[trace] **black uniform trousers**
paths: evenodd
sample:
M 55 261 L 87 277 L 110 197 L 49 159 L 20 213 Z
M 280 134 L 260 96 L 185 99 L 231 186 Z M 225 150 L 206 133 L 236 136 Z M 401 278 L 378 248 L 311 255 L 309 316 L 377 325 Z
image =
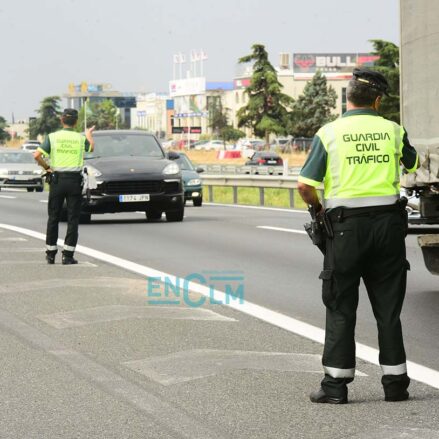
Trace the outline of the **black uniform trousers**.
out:
M 50 247 L 56 247 L 58 236 L 58 227 L 64 202 L 66 200 L 67 214 L 67 230 L 64 243 L 64 249 L 63 253 L 67 256 L 72 256 L 78 240 L 78 229 L 82 199 L 82 177 L 81 173 L 75 172 L 55 172 L 52 177 L 48 202 L 48 218 L 46 238 L 46 243 L 48 247 L 47 253 L 55 254 L 57 250 L 50 250 Z
M 327 239 L 327 251 L 324 261 L 324 269 L 320 276 L 323 280 L 322 298 L 326 308 L 326 333 L 323 360 L 325 375 L 321 386 L 327 394 L 336 397 L 346 396 L 347 392 L 347 384 L 353 380 L 355 368 L 355 343 L 354 338 L 360 279 L 364 281 L 378 327 L 379 361 L 383 371 L 382 382 L 386 396 L 399 395 L 408 387 L 410 381 L 405 370 L 406 357 L 403 342 L 400 315 L 405 295 L 407 271 L 409 267 L 406 257 L 405 238 L 407 231 L 407 219 L 405 210 L 395 205 L 391 211 L 374 212 L 371 208 L 363 209 L 344 209 L 338 208 L 330 210 L 328 215 L 332 223 L 334 235 L 333 239 Z M 342 211 L 356 214 L 343 218 Z

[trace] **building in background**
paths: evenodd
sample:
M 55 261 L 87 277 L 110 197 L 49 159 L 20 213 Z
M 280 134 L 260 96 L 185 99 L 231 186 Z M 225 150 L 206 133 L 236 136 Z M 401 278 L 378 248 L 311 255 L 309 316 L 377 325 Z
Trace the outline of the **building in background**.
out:
M 150 93 L 146 94 L 141 94 L 136 97 L 136 107 L 131 109 L 131 128 L 136 129 L 143 129 L 155 135 L 159 138 L 163 139 L 168 137 L 168 126 L 170 123 L 169 114 L 168 116 L 169 96 L 165 93 Z
M 112 84 L 96 83 L 98 84 L 83 82 L 80 84 L 69 83 L 68 92 L 62 96 L 67 100 L 67 107 L 76 109 L 79 111 L 85 103 L 90 104 L 98 103 L 110 99 L 119 110 L 123 126 L 131 127 L 131 109 L 136 107 L 136 93 L 123 93 L 112 89 Z
M 201 134 L 212 135 L 212 130 L 210 127 L 209 110 L 216 100 L 220 99 L 224 112 L 230 112 L 230 118 L 233 118 L 233 110 L 228 99 L 228 92 L 233 91 L 233 82 L 208 82 L 205 77 L 191 77 L 184 79 L 178 79 L 170 81 L 169 86 L 170 88 L 169 93 L 174 102 L 174 112 L 171 129 L 174 139 L 180 139 L 198 140 Z

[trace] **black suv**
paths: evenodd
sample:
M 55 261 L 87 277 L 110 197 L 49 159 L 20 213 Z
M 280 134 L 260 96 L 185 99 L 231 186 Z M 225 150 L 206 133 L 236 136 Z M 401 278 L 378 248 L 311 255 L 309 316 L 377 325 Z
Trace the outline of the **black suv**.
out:
M 85 167 L 84 171 L 86 180 L 81 218 L 81 222 L 90 222 L 91 214 L 100 213 L 107 213 L 144 211 L 148 220 L 159 220 L 164 212 L 168 221 L 182 221 L 184 216 L 184 197 L 181 170 L 175 161 L 170 160 L 172 153 L 167 156 L 156 138 L 152 135 L 142 131 L 124 130 L 94 131 L 95 148 L 93 152 L 85 154 Z

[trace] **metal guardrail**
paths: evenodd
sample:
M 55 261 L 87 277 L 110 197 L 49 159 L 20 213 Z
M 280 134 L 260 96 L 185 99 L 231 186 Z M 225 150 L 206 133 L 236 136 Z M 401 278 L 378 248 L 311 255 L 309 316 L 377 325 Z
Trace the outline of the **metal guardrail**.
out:
M 267 166 L 245 165 L 240 166 L 236 165 L 222 165 L 202 164 L 198 166 L 204 169 L 207 174 L 234 175 L 283 175 L 285 171 L 284 166 Z M 299 167 L 288 167 L 287 175 L 296 176 L 298 175 L 301 168 Z
M 267 176 L 255 175 L 251 176 L 241 175 L 202 175 L 203 184 L 208 190 L 209 198 L 210 202 L 215 202 L 213 187 L 232 187 L 233 191 L 233 204 L 239 204 L 238 187 L 253 188 L 259 188 L 259 206 L 265 206 L 265 189 L 269 188 L 286 189 L 289 193 L 289 208 L 295 208 L 295 192 L 297 189 L 297 177 L 285 177 Z M 323 199 L 323 188 L 317 188 L 321 199 Z

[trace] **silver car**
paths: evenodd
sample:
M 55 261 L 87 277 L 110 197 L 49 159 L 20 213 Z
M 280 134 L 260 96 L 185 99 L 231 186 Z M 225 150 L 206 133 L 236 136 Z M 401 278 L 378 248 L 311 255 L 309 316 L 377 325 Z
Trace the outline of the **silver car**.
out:
M 31 152 L 22 150 L 4 149 L 0 149 L 0 188 L 26 188 L 29 193 L 35 190 L 38 192 L 42 192 L 44 188 L 44 185 L 42 176 L 43 170 L 37 165 Z

